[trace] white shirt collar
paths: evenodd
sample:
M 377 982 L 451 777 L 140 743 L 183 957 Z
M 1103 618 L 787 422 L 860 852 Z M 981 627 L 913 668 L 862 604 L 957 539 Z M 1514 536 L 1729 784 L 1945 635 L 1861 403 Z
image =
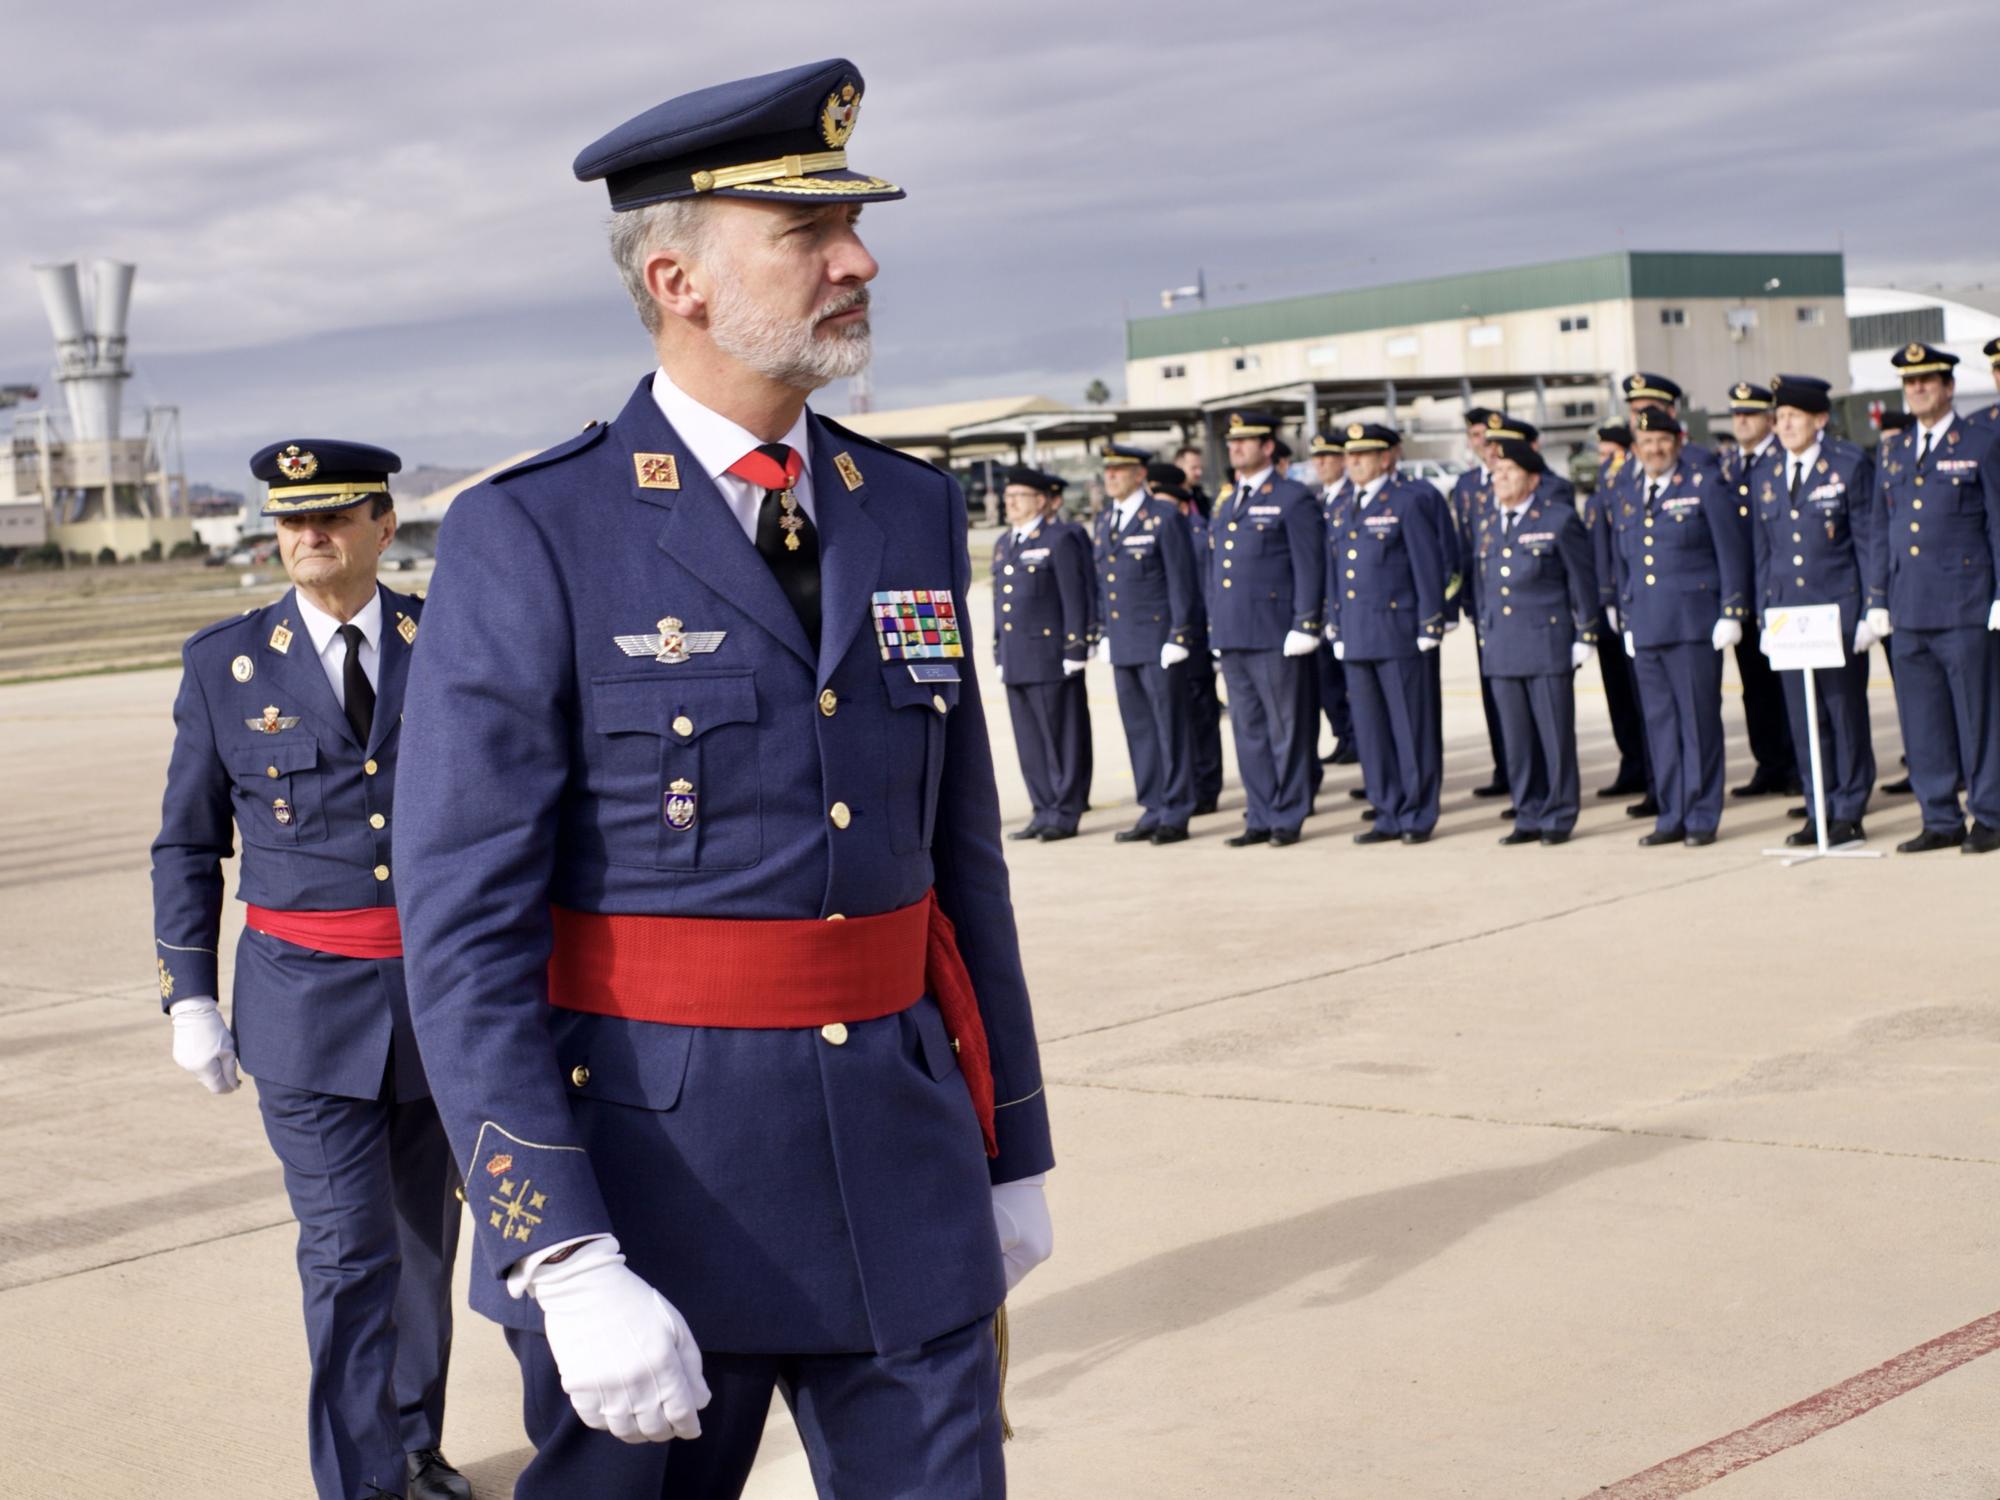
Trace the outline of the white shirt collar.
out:
M 1364 509 L 1379 495 L 1388 482 L 1389 475 L 1385 473 L 1376 477 L 1359 490 L 1359 503 Z
M 1756 464 L 1775 447 L 1779 446 L 1775 433 L 1767 433 L 1764 439 L 1752 450 L 1746 463 L 1746 467 Z
M 1151 496 L 1143 486 L 1115 504 L 1120 526 L 1128 525 L 1140 506 Z
M 1800 454 L 1794 454 L 1787 450 L 1782 453 L 1782 461 L 1788 477 L 1793 464 L 1801 464 L 1806 472 L 1810 472 L 1819 459 L 1823 445 L 1821 441 L 1815 441 L 1811 447 Z
M 728 468 L 763 443 L 761 439 L 681 390 L 661 367 L 652 379 L 652 392 L 656 405 L 720 492 L 744 532 L 754 545 L 764 490 L 727 472 Z M 808 517 L 817 523 L 813 494 L 808 412 L 804 407 L 781 441 L 800 454 L 804 467 L 791 492 Z
M 1017 541 L 1028 541 L 1037 533 L 1043 523 L 1043 518 L 1038 517 L 1022 526 L 1016 526 L 1012 528 L 1013 534 Z
M 342 623 L 311 603 L 303 593 L 295 590 L 295 599 L 304 625 L 314 646 L 315 654 L 325 657 L 331 644 L 337 640 L 337 633 Z M 361 610 L 349 622 L 360 628 L 365 648 L 379 648 L 382 619 L 381 593 L 378 587 Z M 344 653 L 344 643 L 339 649 Z
M 1254 475 L 1238 481 L 1238 494 L 1246 496 L 1260 488 L 1273 474 L 1274 466 L 1269 466 Z
M 1927 427 L 1919 421 L 1913 428 L 1918 451 L 1922 450 L 1925 434 L 1929 435 L 1933 451 L 1944 437 L 1955 419 L 1955 410 L 1948 410 L 1935 426 Z

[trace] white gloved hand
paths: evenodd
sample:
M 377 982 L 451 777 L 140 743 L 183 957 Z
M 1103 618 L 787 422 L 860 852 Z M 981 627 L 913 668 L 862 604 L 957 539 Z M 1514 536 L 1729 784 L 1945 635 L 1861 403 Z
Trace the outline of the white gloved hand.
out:
M 1320 643 L 1319 638 L 1308 632 L 1292 629 L 1287 632 L 1282 647 L 1283 655 L 1287 657 L 1299 657 L 1310 656 L 1318 650 Z
M 996 663 L 995 668 L 995 681 L 1003 685 L 1005 681 L 1004 674 L 1004 668 L 1000 664 Z
M 1629 658 L 1636 658 L 1636 646 L 1633 631 L 1627 630 L 1623 634 L 1622 638 L 1625 651 Z
M 1164 642 L 1160 648 L 1159 663 L 1163 669 L 1172 667 L 1188 660 L 1190 654 L 1187 647 L 1170 642 Z
M 1619 615 L 1616 607 L 1607 606 L 1605 612 L 1608 624 L 1613 631 L 1617 631 L 1619 627 Z
M 1027 1273 L 1049 1258 L 1053 1248 L 1052 1224 L 1044 1193 L 1045 1173 L 991 1187 L 993 1211 L 1009 1293 Z
M 1760 628 L 1758 645 L 1760 652 L 1768 658 L 1771 656 L 1770 643 L 1770 631 L 1766 628 Z
M 1345 641 L 1335 640 L 1332 644 L 1333 655 L 1337 661 L 1344 661 L 1345 657 Z
M 1996 600 L 1990 608 L 1987 627 L 1989 631 L 2000 631 L 2000 600 Z
M 1110 652 L 1108 638 L 1101 638 L 1090 648 L 1090 658 L 1102 662 L 1110 662 Z
M 1719 652 L 1739 644 L 1743 638 L 1743 631 L 1740 622 L 1730 619 L 1719 619 L 1712 630 L 1711 639 L 1713 648 Z
M 701 1430 L 696 1412 L 710 1401 L 698 1348 L 681 1314 L 651 1286 L 628 1268 L 615 1238 L 606 1236 L 583 1243 L 565 1260 L 542 1263 L 529 1276 L 528 1292 L 543 1309 L 545 1332 L 566 1393 L 584 1424 L 630 1443 L 698 1438 Z
M 1864 656 L 1877 639 L 1871 630 L 1865 617 L 1857 621 L 1851 653 L 1856 656 Z
M 1866 610 L 1865 621 L 1870 631 L 1877 641 L 1885 641 L 1894 631 L 1887 608 L 1878 607 Z
M 1088 661 L 1082 661 L 1065 659 L 1063 663 L 1063 672 L 1066 677 L 1073 676 L 1086 670 Z
M 196 1077 L 211 1093 L 222 1094 L 236 1090 L 240 1081 L 233 1036 L 220 1015 L 216 999 L 209 997 L 191 997 L 175 1002 L 169 1010 L 173 1025 L 172 1054 L 175 1064 Z
M 1440 644 L 1440 639 L 1426 635 L 1421 635 L 1417 638 L 1416 645 L 1419 653 L 1426 653 L 1437 650 Z
M 1575 641 L 1572 645 L 1570 656 L 1573 671 L 1582 669 L 1590 660 L 1594 654 L 1595 647 L 1582 641 Z

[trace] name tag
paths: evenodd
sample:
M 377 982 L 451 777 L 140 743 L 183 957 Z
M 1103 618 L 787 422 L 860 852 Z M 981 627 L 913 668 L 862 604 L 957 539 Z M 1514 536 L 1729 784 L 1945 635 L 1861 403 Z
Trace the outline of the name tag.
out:
M 1283 514 L 1283 507 L 1270 505 L 1251 505 L 1248 509 L 1248 514 L 1252 516 L 1279 516 Z
M 1021 561 L 1038 561 L 1045 560 L 1050 554 L 1050 548 L 1045 547 L 1026 550 L 1019 554 Z
M 1124 538 L 1123 545 L 1129 549 L 1140 550 L 1153 546 L 1158 539 L 1153 535 L 1147 534 L 1141 534 L 1135 536 Z
M 1808 493 L 1807 499 L 1813 501 L 1823 501 L 1840 498 L 1845 492 L 1844 485 L 1836 481 L 1829 484 L 1816 487 Z
M 950 662 L 911 662 L 906 665 L 913 680 L 922 683 L 960 682 L 961 678 L 959 669 Z
M 1978 461 L 1971 459 L 1939 459 L 1936 464 L 1936 468 L 1941 472 L 1961 472 L 1974 469 L 1978 466 Z
M 1518 541 L 1525 545 L 1540 543 L 1548 543 L 1554 541 L 1554 533 L 1550 532 L 1526 533 L 1518 537 Z

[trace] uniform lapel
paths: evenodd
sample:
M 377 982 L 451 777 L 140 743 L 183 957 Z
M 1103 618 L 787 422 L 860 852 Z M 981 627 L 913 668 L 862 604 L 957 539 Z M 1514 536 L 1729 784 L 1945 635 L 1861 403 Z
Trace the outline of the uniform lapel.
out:
M 266 611 L 260 653 L 274 675 L 292 695 L 320 734 L 342 737 L 357 749 L 362 748 L 337 700 L 300 611 L 295 590 L 288 590 L 279 603 Z M 271 643 L 274 630 L 281 625 L 291 633 L 286 650 L 278 651 Z M 279 708 L 286 708 L 281 698 Z
M 379 643 L 376 701 L 367 751 L 371 756 L 377 753 L 389 734 L 395 729 L 401 718 L 401 699 L 412 648 L 404 639 L 398 628 L 402 622 L 392 594 L 378 585 L 382 614 Z
M 819 681 L 823 685 L 847 651 L 864 620 L 871 618 L 872 594 L 877 588 L 885 542 L 883 533 L 865 509 L 869 491 L 865 472 L 854 466 L 848 472 L 861 474 L 861 482 L 851 490 L 835 462 L 836 437 L 809 413 L 808 427 L 813 479 L 813 497 L 821 549 L 822 624 Z

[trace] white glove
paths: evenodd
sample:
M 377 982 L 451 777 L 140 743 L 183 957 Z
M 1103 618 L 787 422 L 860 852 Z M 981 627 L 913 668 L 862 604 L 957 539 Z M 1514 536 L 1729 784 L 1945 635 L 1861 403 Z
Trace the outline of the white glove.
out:
M 995 677 L 996 681 L 1004 686 L 1004 668 L 996 662 L 995 671 Z
M 1759 637 L 1759 651 L 1768 658 L 1771 654 L 1770 649 L 1770 631 L 1766 628 L 1760 628 Z
M 1065 659 L 1063 663 L 1063 672 L 1066 677 L 1073 676 L 1086 670 L 1087 661 L 1080 661 Z
M 172 1055 L 175 1064 L 196 1077 L 211 1093 L 224 1094 L 239 1088 L 239 1071 L 232 1033 L 221 1018 L 216 999 L 209 997 L 191 997 L 175 1002 L 169 1010 L 173 1025 Z
M 1285 657 L 1299 657 L 1310 656 L 1318 650 L 1320 643 L 1319 639 L 1311 633 L 1294 629 L 1288 631 L 1284 639 L 1282 650 Z
M 1110 654 L 1108 638 L 1101 638 L 1091 649 L 1090 658 L 1102 662 L 1109 662 Z
M 1607 621 L 1611 629 L 1615 631 L 1619 630 L 1619 619 L 1618 610 L 1613 606 L 1607 606 L 1605 610 Z
M 1419 653 L 1426 653 L 1437 650 L 1440 644 L 1440 639 L 1421 634 L 1417 639 L 1416 644 Z
M 1443 627 L 1444 631 L 1448 634 L 1458 628 L 1462 622 L 1458 619 L 1454 618 L 1446 622 Z
M 1865 617 L 1858 620 L 1853 640 L 1852 654 L 1856 656 L 1864 656 L 1877 639 L 1871 630 Z
M 1577 641 L 1572 644 L 1570 656 L 1573 671 L 1582 669 L 1590 660 L 1594 654 L 1594 647 L 1581 641 Z
M 1892 634 L 1893 628 L 1887 608 L 1876 607 L 1866 611 L 1865 620 L 1870 631 L 1877 641 L 1884 641 Z
M 1744 638 L 1741 623 L 1730 619 L 1718 619 L 1712 631 L 1711 640 L 1713 648 L 1719 652 L 1738 644 Z
M 1190 653 L 1186 647 L 1172 642 L 1164 642 L 1160 648 L 1159 663 L 1163 669 L 1188 661 Z
M 1622 638 L 1625 651 L 1628 657 L 1636 659 L 1636 646 L 1633 632 L 1627 629 L 1623 634 Z
M 1028 1272 L 1050 1257 L 1053 1247 L 1052 1224 L 1043 1188 L 1045 1173 L 991 1187 L 993 1209 L 1009 1294 Z
M 530 1274 L 528 1290 L 544 1312 L 544 1330 L 565 1391 L 584 1424 L 630 1443 L 698 1438 L 701 1430 L 696 1412 L 710 1401 L 697 1346 L 681 1314 L 651 1286 L 627 1268 L 615 1238 L 606 1236 L 583 1243 L 565 1260 L 543 1263 Z
M 1990 608 L 1987 627 L 1989 631 L 2000 631 L 2000 600 L 1996 600 Z
M 1345 657 L 1345 641 L 1335 640 L 1332 644 L 1333 655 L 1337 661 L 1344 661 Z

